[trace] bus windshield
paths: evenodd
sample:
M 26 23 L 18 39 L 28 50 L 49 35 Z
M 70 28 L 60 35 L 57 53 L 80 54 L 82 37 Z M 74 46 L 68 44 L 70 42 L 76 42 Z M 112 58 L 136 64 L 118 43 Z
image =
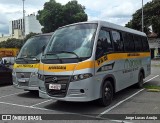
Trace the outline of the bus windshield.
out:
M 50 59 L 65 58 L 79 58 L 90 57 L 92 52 L 92 50 L 95 34 L 97 28 L 97 24 L 76 24 L 78 25 L 73 25 L 64 27 L 59 29 L 56 31 L 55 32 L 52 38 L 46 48 L 44 54 L 46 59 Z
M 25 44 L 23 46 L 18 56 L 17 55 L 17 59 L 26 58 L 32 59 L 37 58 L 35 59 L 40 59 L 40 54 L 42 51 L 43 46 L 45 46 L 48 42 L 49 38 L 50 40 L 51 35 L 39 35 L 41 36 L 36 36 L 31 38 L 27 40 Z

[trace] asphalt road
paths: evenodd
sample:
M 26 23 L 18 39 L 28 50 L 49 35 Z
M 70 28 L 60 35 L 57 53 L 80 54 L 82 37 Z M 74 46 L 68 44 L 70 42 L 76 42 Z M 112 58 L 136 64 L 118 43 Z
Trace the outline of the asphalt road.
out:
M 123 121 L 122 120 L 118 120 L 117 121 L 115 113 L 116 114 L 122 114 L 126 115 L 133 114 L 160 114 L 160 93 L 151 92 L 147 92 L 147 90 L 145 89 L 137 89 L 133 86 L 128 88 L 121 91 L 116 94 L 111 105 L 105 108 L 104 107 L 100 107 L 95 103 L 97 102 L 78 103 L 68 102 L 57 102 L 56 100 L 44 99 L 38 97 L 38 93 L 32 93 L 14 88 L 12 85 L 7 85 L 5 86 L 0 86 L 0 114 L 55 114 L 62 114 L 62 115 L 59 115 L 60 119 L 63 119 L 63 113 L 64 114 L 68 114 L 73 117 L 75 118 L 82 119 L 91 119 L 89 120 L 84 121 L 88 123 L 95 121 L 93 122 L 112 123 L 121 122 Z M 160 61 L 152 61 L 152 74 L 148 77 L 145 80 L 145 84 L 150 85 L 160 85 Z M 137 123 L 141 122 L 144 123 L 148 122 L 152 123 L 155 122 L 159 123 L 160 121 L 147 120 L 126 120 L 122 122 Z M 67 120 L 63 121 L 62 120 L 60 121 L 44 121 L 47 123 L 50 122 L 72 122 Z M 106 119 L 104 120 L 100 120 L 102 121 L 95 119 L 98 117 L 101 119 Z M 35 123 L 36 121 L 26 121 L 30 123 Z M 12 121 L 4 121 L 4 123 L 8 123 Z M 77 123 L 81 122 L 83 122 L 78 120 Z M 113 114 L 112 116 L 110 118 L 110 114 Z M 38 121 L 39 122 L 45 122 L 43 121 Z

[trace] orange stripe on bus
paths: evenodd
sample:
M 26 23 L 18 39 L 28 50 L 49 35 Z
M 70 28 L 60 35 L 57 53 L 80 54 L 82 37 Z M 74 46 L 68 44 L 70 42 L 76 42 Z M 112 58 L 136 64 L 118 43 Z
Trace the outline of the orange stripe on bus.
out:
M 98 67 L 105 62 L 109 62 L 110 61 L 124 59 L 137 58 L 150 57 L 150 53 L 149 52 L 147 53 L 123 53 L 109 54 L 102 57 L 97 60 L 93 61 L 87 61 L 78 63 L 70 64 L 40 64 L 39 69 L 42 70 L 50 72 L 63 72 L 67 71 L 80 70 L 90 68 Z

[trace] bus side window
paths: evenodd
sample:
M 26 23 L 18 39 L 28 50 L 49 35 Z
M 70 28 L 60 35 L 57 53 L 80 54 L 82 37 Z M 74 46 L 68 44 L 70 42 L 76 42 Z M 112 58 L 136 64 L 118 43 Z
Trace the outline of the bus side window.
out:
M 143 49 L 143 51 L 151 51 L 149 50 L 149 46 L 148 42 L 147 37 L 142 37 Z
M 124 47 L 125 51 L 130 52 L 135 51 L 134 43 L 133 39 L 133 35 L 128 33 L 123 33 L 124 43 Z
M 122 37 L 120 32 L 114 31 L 112 31 L 112 35 L 114 48 L 114 51 L 123 51 L 124 48 L 123 43 Z
M 103 56 L 108 52 L 113 51 L 112 42 L 111 41 L 110 32 L 106 30 L 100 30 L 98 39 L 97 43 L 96 54 L 96 59 L 97 59 Z
M 143 50 L 143 46 L 141 38 L 141 36 L 135 35 L 134 36 L 135 49 L 138 53 L 139 52 Z

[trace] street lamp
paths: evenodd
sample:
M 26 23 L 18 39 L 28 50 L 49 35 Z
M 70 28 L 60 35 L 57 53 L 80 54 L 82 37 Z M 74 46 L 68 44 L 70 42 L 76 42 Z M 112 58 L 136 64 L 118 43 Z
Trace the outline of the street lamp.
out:
M 23 24 L 22 31 L 23 38 L 24 40 L 25 32 L 25 16 L 24 3 L 25 0 L 22 0 L 23 4 L 23 22 L 22 26 Z
M 143 7 L 143 0 L 142 1 L 142 32 L 144 32 L 144 20 Z

